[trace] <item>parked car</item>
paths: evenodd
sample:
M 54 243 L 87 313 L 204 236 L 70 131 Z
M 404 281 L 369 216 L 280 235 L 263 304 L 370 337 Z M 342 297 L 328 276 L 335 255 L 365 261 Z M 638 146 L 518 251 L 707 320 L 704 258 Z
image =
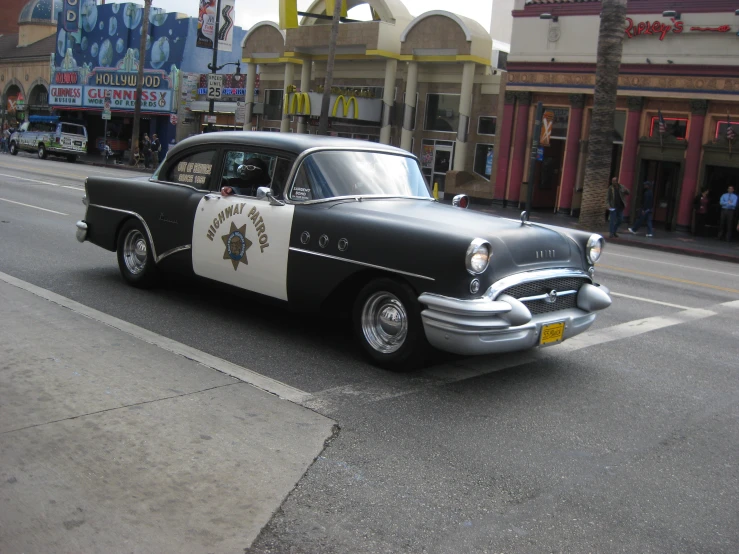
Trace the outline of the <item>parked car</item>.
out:
M 605 244 L 599 235 L 492 216 L 440 203 L 432 198 L 416 157 L 398 148 L 348 139 L 262 132 L 223 132 L 192 137 L 173 147 L 153 176 L 135 179 L 91 177 L 86 180 L 86 218 L 77 223 L 77 238 L 116 252 L 122 277 L 133 286 L 152 286 L 160 270 L 183 271 L 284 301 L 294 308 L 311 311 L 348 307 L 356 336 L 366 354 L 378 365 L 395 370 L 412 369 L 424 360 L 430 347 L 465 355 L 506 352 L 559 343 L 586 330 L 611 302 L 609 291 L 593 282 L 594 266 Z M 222 187 L 230 187 L 236 194 L 222 195 Z
M 64 156 L 71 162 L 76 161 L 78 155 L 87 153 L 87 130 L 83 125 L 61 121 L 58 116 L 32 116 L 11 136 L 9 142 L 9 149 L 11 154 L 16 155 L 20 151 L 36 152 L 40 159 L 46 159 L 48 155 Z

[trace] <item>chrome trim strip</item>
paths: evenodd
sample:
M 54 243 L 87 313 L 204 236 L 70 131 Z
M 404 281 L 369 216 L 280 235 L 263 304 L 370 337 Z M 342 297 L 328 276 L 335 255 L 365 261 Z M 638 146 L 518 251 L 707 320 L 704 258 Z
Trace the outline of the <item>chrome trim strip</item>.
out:
M 186 251 L 191 249 L 191 245 L 189 244 L 173 248 L 165 252 L 156 258 L 154 262 L 158 263 L 162 260 L 171 255 L 182 251 Z
M 92 207 L 114 211 L 127 214 L 136 217 L 143 225 L 146 231 L 152 250 L 152 256 L 156 261 L 157 259 L 156 251 L 152 235 L 148 226 L 143 217 L 136 213 L 131 211 L 114 208 L 95 204 L 89 204 L 87 208 L 92 208 Z
M 431 281 L 435 281 L 434 278 L 390 268 L 339 257 L 327 254 L 306 250 L 294 247 L 290 247 L 289 250 L 291 251 L 308 254 L 350 263 L 367 267 L 391 272 L 404 275 L 423 279 Z
M 587 280 L 587 282 L 592 282 L 592 279 L 588 273 L 582 270 L 570 268 L 555 268 L 551 269 L 537 270 L 514 274 L 504 278 L 492 284 L 485 293 L 484 297 L 493 300 L 505 290 L 510 287 L 525 283 L 557 278 L 582 278 Z
M 522 302 L 535 301 L 542 300 L 546 300 L 550 296 L 547 294 L 542 294 L 540 295 L 520 298 L 516 299 Z M 572 290 L 567 291 L 557 291 L 556 298 L 577 294 L 578 291 Z

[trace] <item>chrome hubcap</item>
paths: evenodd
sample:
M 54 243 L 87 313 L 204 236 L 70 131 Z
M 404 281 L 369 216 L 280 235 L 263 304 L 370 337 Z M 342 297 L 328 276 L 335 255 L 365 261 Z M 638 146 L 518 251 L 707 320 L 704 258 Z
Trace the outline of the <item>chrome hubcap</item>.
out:
M 376 292 L 367 299 L 362 310 L 361 321 L 362 332 L 369 345 L 378 352 L 388 354 L 395 352 L 402 347 L 407 337 L 408 327 L 408 318 L 405 307 L 395 295 L 387 292 Z
M 131 274 L 140 274 L 144 269 L 147 262 L 147 246 L 145 238 L 139 230 L 133 230 L 128 233 L 124 242 L 123 251 L 123 256 L 126 267 Z

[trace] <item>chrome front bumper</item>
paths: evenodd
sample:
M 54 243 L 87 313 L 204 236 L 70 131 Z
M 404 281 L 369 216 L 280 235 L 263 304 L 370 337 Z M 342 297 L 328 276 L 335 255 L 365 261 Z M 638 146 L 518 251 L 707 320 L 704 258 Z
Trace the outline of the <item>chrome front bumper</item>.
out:
M 81 220 L 76 223 L 77 230 L 76 231 L 76 237 L 79 242 L 84 242 L 86 239 L 88 227 L 85 221 Z
M 421 294 L 418 302 L 428 307 L 421 312 L 426 337 L 431 345 L 441 350 L 464 355 L 474 355 L 509 352 L 528 349 L 538 345 L 542 326 L 550 323 L 565 322 L 564 341 L 587 330 L 595 320 L 597 311 L 607 308 L 611 304 L 610 291 L 605 287 L 587 283 L 582 285 L 577 295 L 577 307 L 533 316 L 526 306 L 516 299 L 504 294 L 493 300 L 486 298 L 471 300 L 460 300 L 432 294 Z

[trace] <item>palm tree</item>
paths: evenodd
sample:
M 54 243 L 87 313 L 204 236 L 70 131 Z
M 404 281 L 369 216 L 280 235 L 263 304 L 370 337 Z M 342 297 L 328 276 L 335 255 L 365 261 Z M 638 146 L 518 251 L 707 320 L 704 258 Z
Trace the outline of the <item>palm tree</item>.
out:
M 579 221 L 585 227 L 596 228 L 603 223 L 607 191 L 609 183 L 613 144 L 613 130 L 617 96 L 618 82 L 623 46 L 627 0 L 602 0 L 602 8 L 598 42 L 593 115 L 589 136 L 588 155 L 585 168 L 584 185 Z
M 138 143 L 138 138 L 140 127 L 140 123 L 141 101 L 144 77 L 144 69 L 146 53 L 146 42 L 149 26 L 149 17 L 152 0 L 144 0 L 145 4 L 141 30 L 141 36 L 139 53 L 138 74 L 136 84 L 136 89 L 134 115 L 132 135 L 131 140 L 130 165 L 135 165 L 136 161 L 134 156 Z
M 329 44 L 329 50 L 326 71 L 324 89 L 322 98 L 321 109 L 317 134 L 322 135 L 328 134 L 328 116 L 333 75 L 338 35 L 340 16 L 342 4 L 344 0 L 334 0 L 333 16 Z

